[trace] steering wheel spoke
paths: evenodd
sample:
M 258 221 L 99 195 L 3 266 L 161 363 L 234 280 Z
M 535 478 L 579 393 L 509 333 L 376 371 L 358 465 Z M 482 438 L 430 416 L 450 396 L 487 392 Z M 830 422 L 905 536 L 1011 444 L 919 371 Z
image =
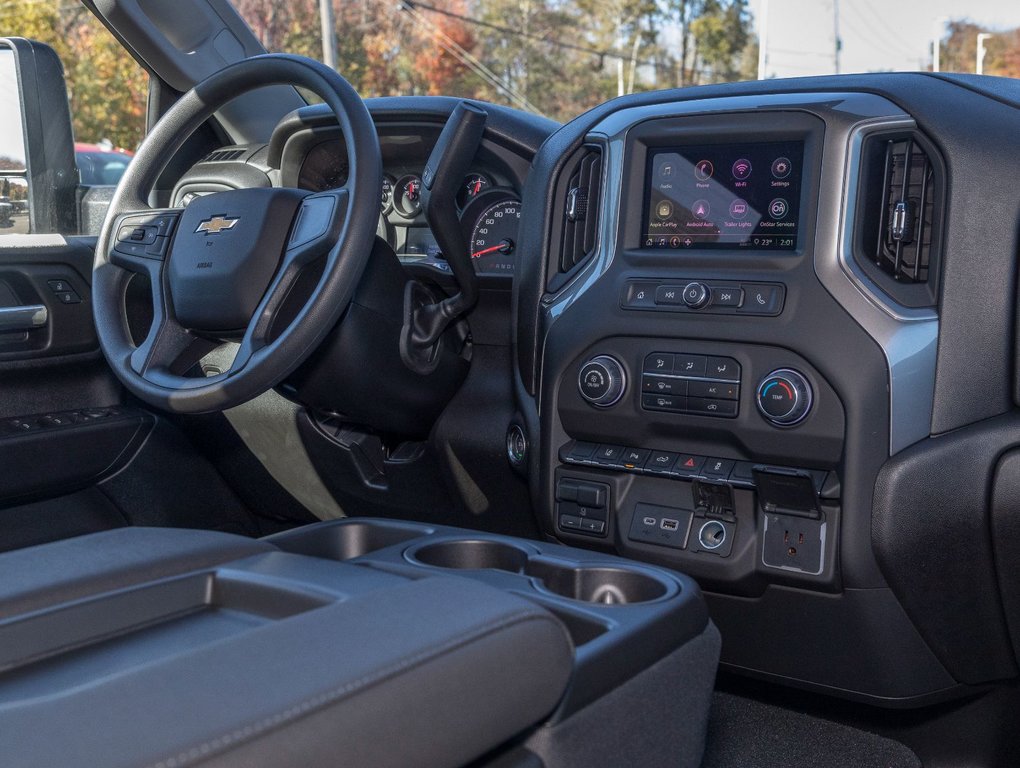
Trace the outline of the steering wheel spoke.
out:
M 342 187 L 305 197 L 295 216 L 290 238 L 279 267 L 253 315 L 243 337 L 229 373 L 234 375 L 245 367 L 256 353 L 268 345 L 280 319 L 280 311 L 306 267 L 327 255 L 334 247 L 341 236 L 348 209 L 349 191 Z
M 181 325 L 175 315 L 165 284 L 157 269 L 151 280 L 153 320 L 146 337 L 130 355 L 130 364 L 133 371 L 154 384 L 165 385 L 169 377 L 180 376 L 219 343 L 195 335 Z

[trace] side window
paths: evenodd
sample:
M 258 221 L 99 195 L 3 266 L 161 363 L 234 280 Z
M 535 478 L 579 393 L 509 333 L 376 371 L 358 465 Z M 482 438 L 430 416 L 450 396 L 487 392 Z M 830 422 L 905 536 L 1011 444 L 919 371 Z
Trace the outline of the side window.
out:
M 74 140 L 74 159 L 83 195 L 89 188 L 117 185 L 144 134 L 149 75 L 85 6 L 46 0 L 32 2 L 0 3 L 0 37 L 14 36 L 39 41 L 53 48 L 62 62 L 67 85 Z M 28 212 L 29 185 L 39 181 L 26 181 L 23 141 L 20 159 L 17 152 L 19 142 L 11 143 L 18 127 L 5 116 L 0 134 L 0 238 L 9 233 L 45 233 L 38 226 L 33 230 Z M 18 104 L 16 92 L 0 94 L 1 104 L 10 105 Z M 73 221 L 81 221 L 80 212 L 74 211 Z M 12 79 L 2 78 L 5 83 L 14 83 Z M 11 169 L 20 162 L 21 168 Z

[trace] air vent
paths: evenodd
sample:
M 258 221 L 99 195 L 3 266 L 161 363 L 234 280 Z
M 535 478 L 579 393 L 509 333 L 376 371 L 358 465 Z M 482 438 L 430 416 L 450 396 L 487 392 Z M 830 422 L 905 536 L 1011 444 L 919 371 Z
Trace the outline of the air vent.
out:
M 944 186 L 944 175 L 938 154 L 919 133 L 899 133 L 872 136 L 866 141 L 863 154 L 860 197 L 861 205 L 857 218 L 855 236 L 855 256 L 858 263 L 896 302 L 909 307 L 934 306 L 937 293 L 938 257 L 941 240 L 941 211 Z
M 886 141 L 883 188 L 885 202 L 882 208 L 876 250 L 876 263 L 896 279 L 916 283 L 927 282 L 931 259 L 934 186 L 934 168 L 923 149 L 912 139 Z
M 562 236 L 559 257 L 559 272 L 564 273 L 569 272 L 593 254 L 597 240 L 600 211 L 600 195 L 602 179 L 602 151 L 596 146 L 584 146 L 580 155 L 566 173 L 567 181 L 563 206 Z
M 230 161 L 238 159 L 244 155 L 246 150 L 242 149 L 227 149 L 214 151 L 204 158 L 203 162 L 221 162 Z

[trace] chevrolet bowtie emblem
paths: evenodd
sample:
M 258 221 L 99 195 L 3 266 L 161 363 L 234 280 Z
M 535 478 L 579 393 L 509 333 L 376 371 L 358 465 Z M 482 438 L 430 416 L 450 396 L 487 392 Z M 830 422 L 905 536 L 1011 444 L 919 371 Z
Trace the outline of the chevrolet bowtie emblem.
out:
M 214 216 L 201 222 L 196 229 L 196 233 L 216 234 L 226 230 L 232 229 L 239 221 L 238 217 Z

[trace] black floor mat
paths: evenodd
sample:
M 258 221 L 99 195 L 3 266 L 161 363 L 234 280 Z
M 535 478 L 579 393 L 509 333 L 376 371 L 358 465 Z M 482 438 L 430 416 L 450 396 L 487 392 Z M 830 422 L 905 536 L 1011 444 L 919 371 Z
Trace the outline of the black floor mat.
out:
M 920 768 L 921 764 L 913 752 L 898 742 L 874 734 L 727 693 L 717 692 L 713 698 L 705 757 L 702 768 Z

